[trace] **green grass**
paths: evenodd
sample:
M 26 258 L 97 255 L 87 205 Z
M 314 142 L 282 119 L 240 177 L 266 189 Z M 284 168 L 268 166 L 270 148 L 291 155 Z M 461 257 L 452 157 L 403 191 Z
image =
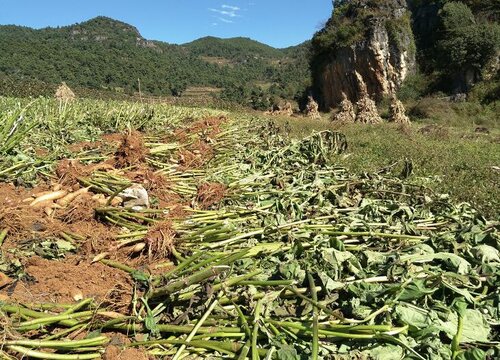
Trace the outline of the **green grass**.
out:
M 348 154 L 339 158 L 340 163 L 355 172 L 369 172 L 378 170 L 406 158 L 412 160 L 414 167 L 414 178 L 425 177 L 433 178 L 427 185 L 437 192 L 450 194 L 456 201 L 472 203 L 476 208 L 490 218 L 498 218 L 500 214 L 500 200 L 499 173 L 491 167 L 500 166 L 499 135 L 499 128 L 490 128 L 491 134 L 476 134 L 473 126 L 463 124 L 459 127 L 451 127 L 444 125 L 428 126 L 428 133 L 424 134 L 418 131 L 426 127 L 425 123 L 415 123 L 409 128 L 405 129 L 393 124 L 370 126 L 355 124 L 339 127 L 334 126 L 326 116 L 321 120 L 312 120 L 304 118 L 275 118 L 276 122 L 293 137 L 299 138 L 318 130 L 331 129 L 344 133 L 347 137 L 349 145 Z

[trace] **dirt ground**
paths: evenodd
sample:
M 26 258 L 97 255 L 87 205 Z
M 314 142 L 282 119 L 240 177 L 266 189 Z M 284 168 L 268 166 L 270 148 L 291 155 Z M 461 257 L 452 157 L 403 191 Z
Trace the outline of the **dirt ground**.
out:
M 56 164 L 53 179 L 39 179 L 37 187 L 31 188 L 18 187 L 8 183 L 0 183 L 0 231 L 7 230 L 8 234 L 0 248 L 4 261 L 11 262 L 18 261 L 21 269 L 17 275 L 0 273 L 0 300 L 23 304 L 74 304 L 84 299 L 93 298 L 101 307 L 124 314 L 129 314 L 134 292 L 134 282 L 129 273 L 96 261 L 102 258 L 112 260 L 146 273 L 157 273 L 165 270 L 175 245 L 176 235 L 171 219 L 181 219 L 187 216 L 186 207 L 209 208 L 225 198 L 226 189 L 223 184 L 213 183 L 200 184 L 197 194 L 190 199 L 175 192 L 169 179 L 150 165 L 147 160 L 149 151 L 145 145 L 145 134 L 135 131 L 123 134 L 107 134 L 100 141 L 79 143 L 69 146 L 68 150 L 75 153 L 91 150 L 107 156 L 107 160 L 91 164 L 85 164 L 75 160 L 63 159 Z M 149 224 L 147 232 L 141 242 L 145 246 L 137 251 L 137 244 L 122 246 L 115 236 L 124 233 L 124 229 L 99 216 L 97 209 L 105 207 L 119 207 L 124 205 L 112 203 L 116 199 L 108 194 L 99 193 L 89 182 L 96 173 L 117 175 L 143 187 L 154 202 L 152 209 L 162 209 L 157 225 Z M 181 145 L 172 157 L 181 171 L 203 167 L 214 155 L 213 144 L 220 131 L 220 125 L 228 119 L 220 117 L 200 120 L 173 134 L 168 140 L 174 140 Z M 123 348 L 128 338 L 111 334 L 111 341 L 102 359 L 115 360 L 149 359 L 141 349 Z M 59 240 L 72 247 L 71 251 L 54 255 L 55 250 L 50 247 Z M 42 201 L 45 197 L 60 194 L 57 198 Z M 164 264 L 160 270 L 156 264 Z

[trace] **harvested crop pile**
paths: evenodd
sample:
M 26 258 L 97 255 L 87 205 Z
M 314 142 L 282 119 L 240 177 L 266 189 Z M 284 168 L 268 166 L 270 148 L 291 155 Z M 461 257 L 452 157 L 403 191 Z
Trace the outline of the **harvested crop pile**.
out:
M 432 193 L 423 186 L 423 180 L 411 177 L 408 163 L 403 170 L 356 175 L 337 165 L 336 158 L 348 147 L 344 135 L 325 131 L 295 142 L 281 137 L 272 125 L 228 120 L 218 123 L 219 131 L 207 141 L 207 131 L 178 130 L 175 143 L 161 143 L 168 135 L 144 136 L 147 155 L 131 168 L 98 169 L 79 181 L 80 186 L 103 198 L 94 206 L 95 222 L 118 231 L 94 249 L 88 246 L 88 234 L 65 234 L 70 238 L 39 239 L 44 260 L 19 261 L 34 248 L 3 251 L 0 270 L 15 282 L 4 286 L 0 309 L 4 325 L 1 351 L 15 357 L 101 358 L 126 354 L 156 358 L 293 359 L 495 359 L 499 357 L 499 308 L 500 244 L 498 223 L 488 221 L 467 204 L 452 204 L 446 196 Z M 178 161 L 179 152 L 199 142 L 210 143 L 213 154 L 201 167 L 183 168 Z M 125 206 L 124 189 L 151 184 L 150 205 L 137 208 Z M 152 186 L 158 182 L 144 172 L 144 167 L 165 179 L 164 186 Z M 28 293 L 50 292 L 51 298 L 24 298 Z M 128 341 L 112 342 L 116 333 L 122 334 Z M 0 226 L 0 243 L 10 239 Z M 77 288 L 83 293 L 76 298 L 68 289 Z M 160 192 L 171 201 L 160 201 Z M 28 290 L 19 294 L 22 285 Z

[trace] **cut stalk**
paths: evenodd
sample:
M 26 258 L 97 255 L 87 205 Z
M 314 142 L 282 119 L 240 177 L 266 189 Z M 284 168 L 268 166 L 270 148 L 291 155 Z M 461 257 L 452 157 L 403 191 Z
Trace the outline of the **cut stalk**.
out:
M 315 305 L 313 308 L 313 328 L 312 351 L 312 360 L 318 360 L 319 348 L 319 337 L 318 318 L 319 314 L 318 309 Z M 316 304 L 318 301 L 316 289 L 312 275 L 308 272 L 308 279 L 310 287 L 311 295 L 312 299 Z
M 10 350 L 19 353 L 26 357 L 37 358 L 35 359 L 56 360 L 84 360 L 97 359 L 101 358 L 101 353 L 79 354 L 73 354 L 75 355 L 67 354 L 59 354 L 42 352 L 33 350 L 20 346 L 6 346 Z
M 229 266 L 219 266 L 204 270 L 203 270 L 188 277 L 182 280 L 179 280 L 173 283 L 163 287 L 153 290 L 151 294 L 150 293 L 150 298 L 156 298 L 169 295 L 185 288 L 221 274 L 228 270 L 229 270 Z
M 0 232 L 0 248 L 3 244 L 3 243 L 5 240 L 8 234 L 8 229 L 5 229 Z
M 189 344 L 189 342 L 194 339 L 193 338 L 211 313 L 218 304 L 218 300 L 215 300 L 210 306 L 202 317 L 197 323 L 191 332 L 186 339 L 186 343 Z M 173 360 L 178 360 L 183 352 L 186 348 L 186 344 L 183 344 L 178 350 L 177 352 L 172 359 Z

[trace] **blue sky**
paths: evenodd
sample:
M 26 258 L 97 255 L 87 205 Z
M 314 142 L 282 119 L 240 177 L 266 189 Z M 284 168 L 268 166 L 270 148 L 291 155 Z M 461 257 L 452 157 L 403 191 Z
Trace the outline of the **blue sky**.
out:
M 276 47 L 285 47 L 298 44 L 310 38 L 326 20 L 330 15 L 332 7 L 332 0 L 158 0 L 144 0 L 140 1 L 118 0 L 84 0 L 80 1 L 62 0 L 0 0 L 0 25 L 13 24 L 39 28 L 50 26 L 63 26 L 81 22 L 93 17 L 102 15 L 114 18 L 136 26 L 145 38 L 173 43 L 185 43 L 204 36 L 232 37 L 239 36 L 249 37 Z

